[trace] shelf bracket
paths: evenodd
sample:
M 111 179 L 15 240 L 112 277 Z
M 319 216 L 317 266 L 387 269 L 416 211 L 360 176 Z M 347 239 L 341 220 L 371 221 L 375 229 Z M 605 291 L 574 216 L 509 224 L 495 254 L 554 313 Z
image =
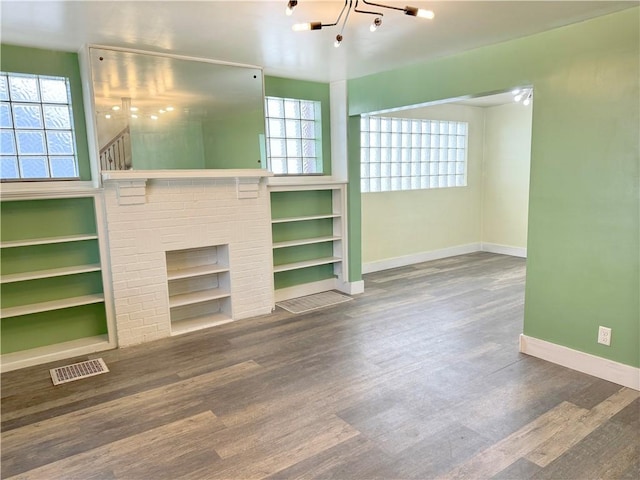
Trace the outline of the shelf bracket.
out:
M 131 205 L 146 204 L 146 178 L 137 180 L 119 181 L 117 184 L 117 189 L 118 203 L 120 206 L 125 205 Z
M 236 177 L 236 181 L 237 199 L 254 199 L 259 197 L 259 187 L 260 177 Z

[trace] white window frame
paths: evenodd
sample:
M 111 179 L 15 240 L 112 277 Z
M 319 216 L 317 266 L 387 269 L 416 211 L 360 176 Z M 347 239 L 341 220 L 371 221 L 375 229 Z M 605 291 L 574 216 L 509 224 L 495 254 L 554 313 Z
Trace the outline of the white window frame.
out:
M 68 77 L 53 75 L 42 75 L 8 72 L 2 71 L 0 74 L 6 82 L 6 89 L 7 98 L 2 97 L 1 101 L 3 106 L 8 106 L 8 113 L 12 123 L 11 127 L 2 127 L 3 134 L 11 133 L 11 140 L 13 144 L 13 150 L 12 154 L 1 150 L 0 155 L 4 158 L 15 158 L 19 177 L 15 178 L 1 178 L 2 182 L 21 182 L 42 181 L 53 182 L 63 180 L 80 180 L 78 158 L 70 85 L 70 81 Z M 38 100 L 21 100 L 12 98 L 9 77 L 25 77 L 35 79 L 37 83 L 38 93 Z M 18 145 L 17 132 L 41 132 L 44 140 L 44 153 L 20 153 Z M 21 106 L 39 106 L 42 127 L 16 127 L 15 123 L 14 110 Z M 46 101 L 42 99 L 41 81 L 50 79 L 65 82 L 66 92 L 66 102 Z M 45 107 L 53 107 L 57 108 L 64 107 L 68 108 L 69 128 L 53 128 L 47 125 L 45 111 Z M 46 159 L 47 176 L 39 177 L 23 177 L 23 171 L 22 160 L 33 158 L 42 158 Z M 48 137 L 55 133 L 66 133 L 71 135 L 71 141 L 72 153 L 58 153 L 50 151 Z M 74 176 L 52 176 L 53 171 L 51 161 L 57 158 L 72 158 L 74 163 Z
M 266 149 L 268 169 L 278 176 L 304 176 L 323 175 L 321 101 L 287 98 L 283 97 L 265 96 Z M 304 135 L 304 127 L 313 125 L 313 135 Z M 313 116 L 303 114 L 303 107 L 312 108 Z M 270 102 L 281 102 L 282 108 L 270 108 Z M 281 125 L 276 129 L 274 125 Z
M 361 193 L 456 187 L 467 187 L 468 122 L 361 115 Z

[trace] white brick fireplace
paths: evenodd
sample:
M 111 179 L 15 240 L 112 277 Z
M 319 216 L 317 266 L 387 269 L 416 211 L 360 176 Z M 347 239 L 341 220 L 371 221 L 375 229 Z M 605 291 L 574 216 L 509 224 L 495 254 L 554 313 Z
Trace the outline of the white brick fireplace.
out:
M 228 266 L 225 299 L 231 311 L 228 321 L 269 313 L 274 308 L 270 212 L 270 203 L 265 177 L 271 174 L 263 170 L 215 170 L 175 171 L 120 171 L 103 173 L 105 204 L 118 341 L 120 347 L 158 339 L 173 334 L 167 271 L 167 253 L 195 249 L 223 248 Z

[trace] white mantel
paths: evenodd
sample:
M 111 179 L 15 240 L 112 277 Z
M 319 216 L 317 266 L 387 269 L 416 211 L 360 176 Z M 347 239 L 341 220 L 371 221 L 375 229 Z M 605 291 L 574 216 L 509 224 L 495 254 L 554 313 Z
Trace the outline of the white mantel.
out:
M 122 170 L 101 172 L 104 185 L 115 184 L 118 192 L 118 200 L 121 205 L 128 205 L 145 203 L 146 199 L 147 183 L 155 181 L 197 180 L 202 181 L 206 180 L 222 182 L 234 181 L 236 186 L 236 195 L 238 199 L 249 198 L 256 198 L 260 181 L 264 178 L 274 176 L 269 170 L 259 169 L 187 169 L 183 170 Z
M 182 170 L 125 170 L 103 171 L 102 176 L 103 181 L 126 181 L 137 180 L 160 179 L 197 179 L 238 178 L 260 178 L 273 176 L 273 173 L 264 169 L 186 169 Z

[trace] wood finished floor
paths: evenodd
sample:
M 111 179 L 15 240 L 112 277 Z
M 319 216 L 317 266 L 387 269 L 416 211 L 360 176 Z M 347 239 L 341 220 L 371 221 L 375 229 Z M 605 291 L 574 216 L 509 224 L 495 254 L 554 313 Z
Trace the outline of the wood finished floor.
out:
M 2 478 L 63 479 L 416 479 L 451 478 L 542 479 L 640 479 L 640 404 L 638 392 L 518 353 L 518 336 L 522 331 L 525 263 L 522 259 L 480 252 L 365 276 L 366 293 L 338 306 L 298 316 L 278 309 L 274 314 L 139 346 L 102 353 L 111 373 L 53 387 L 47 369 L 73 361 L 34 367 L 2 375 Z

